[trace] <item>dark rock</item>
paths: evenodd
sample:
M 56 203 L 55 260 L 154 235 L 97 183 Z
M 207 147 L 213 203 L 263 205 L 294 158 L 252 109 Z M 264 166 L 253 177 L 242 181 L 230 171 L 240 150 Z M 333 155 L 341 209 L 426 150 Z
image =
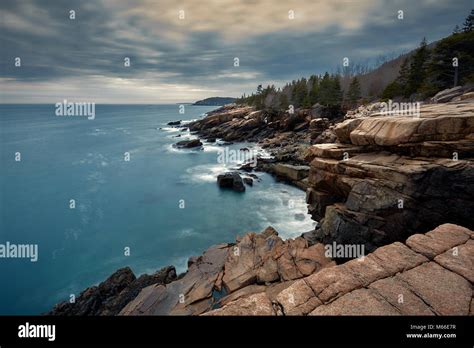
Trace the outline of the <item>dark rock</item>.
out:
M 177 120 L 179 121 L 171 121 L 167 123 L 167 125 L 172 126 L 176 126 L 181 124 L 181 120 Z
M 243 182 L 246 184 L 250 186 L 253 186 L 253 179 L 248 177 L 244 177 L 246 178 L 243 178 Z
M 243 192 L 245 191 L 245 187 L 243 181 L 241 177 L 238 173 L 234 172 L 230 172 L 228 173 L 222 174 L 217 177 L 217 182 L 220 188 L 230 188 L 238 192 Z
M 98 285 L 90 287 L 83 291 L 76 299 L 75 303 L 71 303 L 67 301 L 58 304 L 46 315 L 67 316 L 90 316 L 117 315 L 128 303 L 134 299 L 143 288 L 153 284 L 168 284 L 176 279 L 176 272 L 174 266 L 168 266 L 158 271 L 152 275 L 142 275 L 137 279 L 130 268 L 126 267 L 118 270 L 114 273 L 106 280 Z
M 176 147 L 181 148 L 191 148 L 200 147 L 203 145 L 201 141 L 198 139 L 193 139 L 191 140 L 184 140 L 179 142 L 175 144 Z
M 187 264 L 188 268 L 191 267 L 192 264 L 196 263 L 199 259 L 199 257 L 197 256 L 191 256 L 188 260 Z
M 239 170 L 245 171 L 246 172 L 250 172 L 254 170 L 255 168 L 255 164 L 254 162 L 250 162 L 248 163 L 244 163 L 241 167 L 240 165 Z

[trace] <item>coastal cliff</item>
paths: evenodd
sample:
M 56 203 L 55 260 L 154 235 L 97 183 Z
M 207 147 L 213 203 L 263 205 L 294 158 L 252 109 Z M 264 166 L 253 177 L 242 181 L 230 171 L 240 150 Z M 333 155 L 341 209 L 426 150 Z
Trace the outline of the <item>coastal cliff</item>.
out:
M 422 105 L 418 117 L 406 116 L 388 117 L 379 112 L 366 116 L 347 119 L 334 128 L 338 142 L 330 144 L 317 144 L 307 148 L 306 159 L 310 162 L 309 183 L 307 198 L 310 212 L 320 223 L 316 231 L 307 236 L 323 243 L 336 242 L 346 244 L 363 243 L 368 251 L 395 241 L 401 241 L 417 231 L 427 231 L 445 222 L 455 223 L 474 229 L 474 161 L 474 96 L 471 92 L 465 99 L 443 104 Z
M 344 118 L 331 120 L 320 116 L 320 107 L 297 110 L 293 113 L 257 111 L 249 106 L 229 105 L 209 113 L 205 118 L 185 125 L 201 138 L 257 142 L 273 154 L 271 159 L 259 158 L 256 169 L 266 171 L 306 191 L 309 212 L 318 223 L 316 229 L 293 240 L 282 240 L 271 226 L 261 233 L 248 233 L 234 242 L 212 246 L 201 255 L 189 259 L 187 272 L 179 277 L 175 275 L 156 282 L 146 282 L 130 291 L 128 284 L 113 293 L 120 298 L 123 290 L 128 296 L 110 311 L 99 306 L 86 314 L 155 315 L 357 315 L 473 315 L 472 294 L 474 247 L 473 238 L 474 212 L 474 92 L 462 91 L 438 103 L 421 105 L 416 116 L 383 114 L 383 103 L 370 104 L 348 113 Z M 327 256 L 327 245 L 362 245 L 365 256 L 354 260 Z M 79 306 L 60 304 L 50 314 L 58 315 L 84 313 L 68 309 Z M 89 288 L 81 296 L 82 304 L 88 301 Z M 244 164 L 241 171 L 253 171 Z

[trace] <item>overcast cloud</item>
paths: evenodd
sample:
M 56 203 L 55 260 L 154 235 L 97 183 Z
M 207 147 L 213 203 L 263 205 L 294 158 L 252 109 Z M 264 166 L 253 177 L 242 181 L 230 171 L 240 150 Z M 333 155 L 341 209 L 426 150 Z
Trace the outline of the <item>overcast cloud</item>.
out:
M 49 103 L 64 99 L 110 103 L 152 103 L 187 102 L 211 96 L 236 96 L 254 91 L 259 83 L 280 85 L 289 80 L 333 70 L 348 56 L 351 62 L 372 62 L 380 55 L 403 53 L 415 48 L 425 35 L 429 42 L 449 35 L 456 24 L 461 24 L 471 9 L 472 0 L 419 0 L 382 1 L 372 0 L 347 1 L 321 0 L 296 1 L 204 0 L 197 1 L 155 0 L 136 1 L 100 0 L 85 1 L 55 0 L 1 0 L 0 5 L 0 63 L 1 103 Z M 124 67 L 124 57 L 130 57 L 131 67 Z M 397 19 L 398 10 L 404 10 L 404 20 Z M 69 19 L 69 10 L 75 10 L 76 20 Z M 15 57 L 21 57 L 21 67 L 15 67 Z M 234 57 L 239 57 L 240 67 L 234 67 Z M 294 19 L 289 19 L 289 11 L 294 11 Z M 184 10 L 184 19 L 179 18 L 180 10 Z

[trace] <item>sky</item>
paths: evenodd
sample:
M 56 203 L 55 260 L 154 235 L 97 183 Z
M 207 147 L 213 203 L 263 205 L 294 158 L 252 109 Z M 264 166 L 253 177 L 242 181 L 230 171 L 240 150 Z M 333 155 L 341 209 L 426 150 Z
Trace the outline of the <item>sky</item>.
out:
M 213 96 L 238 96 L 255 91 L 258 84 L 282 86 L 293 79 L 336 70 L 343 62 L 344 57 L 349 58 L 349 64 L 373 62 L 380 56 L 392 56 L 415 49 L 424 36 L 430 42 L 449 35 L 457 23 L 460 27 L 472 8 L 472 0 L 283 0 L 87 0 L 0 0 L 0 103 L 55 103 L 62 100 L 100 103 L 149 104 L 190 102 Z M 398 17 L 403 10 L 403 20 Z

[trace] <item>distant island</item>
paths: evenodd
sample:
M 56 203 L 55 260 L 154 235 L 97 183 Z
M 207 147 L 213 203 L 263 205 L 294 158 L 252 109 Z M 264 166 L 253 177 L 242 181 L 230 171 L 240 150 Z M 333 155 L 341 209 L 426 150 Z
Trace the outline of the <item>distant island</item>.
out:
M 221 106 L 235 102 L 236 98 L 230 97 L 212 97 L 197 101 L 192 105 L 211 106 Z

